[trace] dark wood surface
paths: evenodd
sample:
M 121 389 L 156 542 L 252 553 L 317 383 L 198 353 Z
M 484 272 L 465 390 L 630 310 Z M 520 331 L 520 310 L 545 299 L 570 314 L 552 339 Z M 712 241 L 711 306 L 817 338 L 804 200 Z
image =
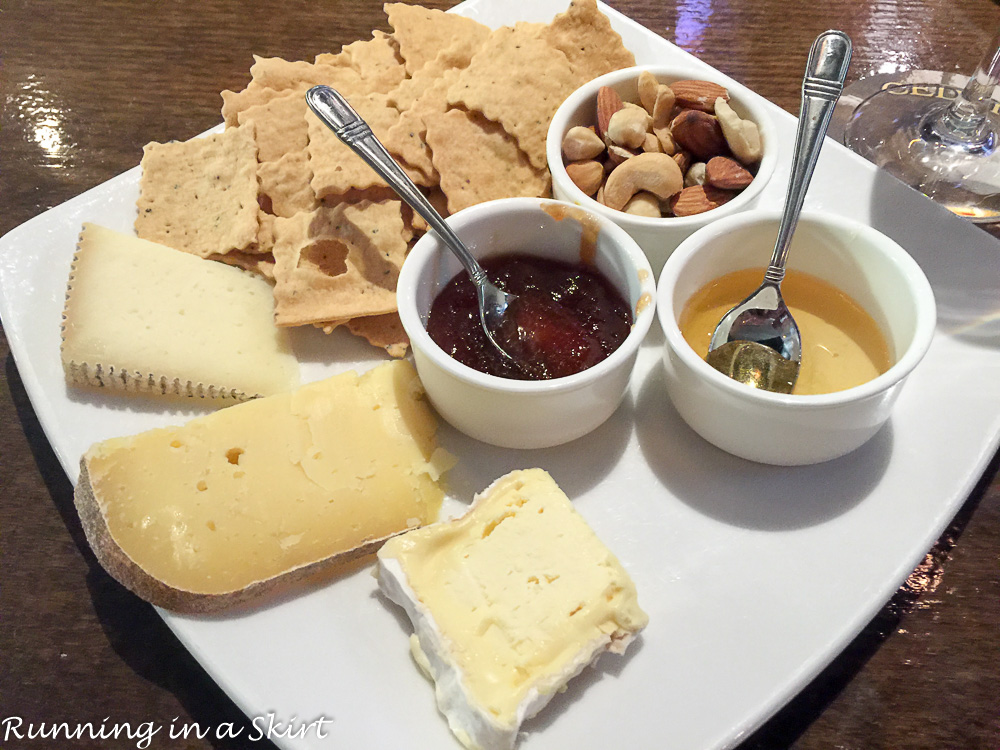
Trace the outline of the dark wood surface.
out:
M 192 137 L 219 122 L 220 90 L 245 86 L 252 53 L 304 60 L 387 27 L 380 3 L 345 0 L 159 1 L 2 0 L 0 10 L 0 234 L 137 164 L 143 143 Z M 0 720 L 17 716 L 28 722 L 188 723 L 248 726 L 245 718 L 177 642 L 155 612 L 106 576 L 88 549 L 72 505 L 72 491 L 39 426 L 5 339 L 0 333 Z M 839 658 L 740 748 L 982 750 L 1000 748 L 1000 485 L 995 458 L 953 523 L 905 585 Z M 811 41 L 824 28 L 843 28 L 856 43 L 851 78 L 912 68 L 971 71 L 1000 22 L 1000 7 L 986 0 L 845 0 L 835 3 L 703 0 L 615 0 L 611 5 L 792 112 L 797 112 L 802 62 Z M 0 747 L 135 747 L 134 740 L 78 742 L 6 739 L 0 723 Z M 167 740 L 161 731 L 152 748 L 246 747 L 228 740 Z

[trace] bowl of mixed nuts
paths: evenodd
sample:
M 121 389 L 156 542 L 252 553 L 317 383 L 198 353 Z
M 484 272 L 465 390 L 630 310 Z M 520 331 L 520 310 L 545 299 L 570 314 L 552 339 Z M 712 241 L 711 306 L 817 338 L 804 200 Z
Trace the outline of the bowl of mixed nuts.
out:
M 747 88 L 733 82 L 723 82 L 696 70 L 650 66 L 628 68 L 610 73 L 586 83 L 563 102 L 551 121 L 547 139 L 547 156 L 554 196 L 607 216 L 625 229 L 645 251 L 656 274 L 676 246 L 699 227 L 754 205 L 774 172 L 778 157 L 776 130 L 769 113 Z

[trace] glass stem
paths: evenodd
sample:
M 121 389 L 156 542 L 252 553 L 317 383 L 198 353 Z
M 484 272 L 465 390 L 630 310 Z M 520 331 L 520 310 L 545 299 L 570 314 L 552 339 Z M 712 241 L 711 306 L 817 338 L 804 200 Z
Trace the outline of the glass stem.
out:
M 982 59 L 963 90 L 949 106 L 936 110 L 928 115 L 921 127 L 924 137 L 932 141 L 963 144 L 967 151 L 992 151 L 996 144 L 996 133 L 988 115 L 990 109 L 995 103 L 992 97 L 993 91 L 1000 81 L 1000 31 L 994 38 L 988 52 Z

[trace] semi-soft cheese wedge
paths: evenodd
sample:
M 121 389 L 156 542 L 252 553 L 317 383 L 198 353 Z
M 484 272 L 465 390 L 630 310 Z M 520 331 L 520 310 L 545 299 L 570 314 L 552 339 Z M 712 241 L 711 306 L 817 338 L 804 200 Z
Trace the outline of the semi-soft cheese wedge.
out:
M 506 474 L 477 496 L 469 512 L 456 520 L 431 525 L 390 539 L 378 552 L 378 582 L 385 595 L 405 609 L 415 629 L 410 644 L 417 664 L 435 681 L 437 702 L 457 738 L 468 748 L 495 750 L 514 748 L 521 723 L 541 710 L 562 687 L 604 651 L 622 652 L 649 620 L 638 604 L 635 586 L 624 568 L 577 512 L 551 477 L 540 468 Z
M 437 479 L 454 460 L 435 444 L 436 422 L 411 364 L 394 360 L 359 376 L 350 371 L 287 393 L 242 403 L 195 419 L 180 427 L 163 428 L 95 444 L 83 456 L 75 500 L 88 538 L 99 560 L 114 577 L 149 602 L 178 611 L 204 612 L 229 606 L 369 551 L 393 534 L 436 519 L 443 493 Z
M 61 355 L 66 378 L 72 384 L 110 387 L 134 392 L 242 400 L 289 390 L 299 384 L 299 366 L 291 350 L 287 332 L 274 324 L 273 292 L 268 282 L 240 269 L 202 258 L 94 224 L 84 223 L 71 271 L 63 317 Z

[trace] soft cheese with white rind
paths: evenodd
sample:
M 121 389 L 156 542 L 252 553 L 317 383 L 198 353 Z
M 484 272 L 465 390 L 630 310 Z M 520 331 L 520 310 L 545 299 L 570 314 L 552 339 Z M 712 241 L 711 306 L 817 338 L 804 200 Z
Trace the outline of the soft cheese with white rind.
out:
M 434 681 L 438 706 L 456 737 L 468 748 L 503 750 L 514 748 L 521 723 L 540 711 L 562 687 L 605 650 L 621 654 L 649 619 L 638 605 L 635 587 L 626 571 L 579 514 L 549 475 L 539 468 L 506 474 L 477 496 L 469 512 L 460 518 L 411 531 L 390 540 L 378 551 L 378 583 L 385 596 L 405 609 L 414 627 L 413 658 Z
M 273 292 L 268 282 L 243 270 L 85 222 L 72 265 L 63 317 L 61 357 L 69 383 L 114 388 L 126 391 L 239 400 L 290 390 L 299 384 L 299 365 L 293 354 L 287 332 L 274 324 Z
M 381 365 L 360 376 L 350 371 L 270 397 L 249 401 L 192 420 L 181 427 L 162 428 L 97 443 L 84 454 L 75 499 L 85 532 L 99 560 L 112 575 L 143 598 L 171 610 L 197 612 L 215 610 L 254 598 L 280 585 L 313 575 L 373 549 L 389 536 L 436 519 L 443 493 L 437 479 L 453 461 L 435 442 L 436 423 L 412 364 L 402 360 Z

